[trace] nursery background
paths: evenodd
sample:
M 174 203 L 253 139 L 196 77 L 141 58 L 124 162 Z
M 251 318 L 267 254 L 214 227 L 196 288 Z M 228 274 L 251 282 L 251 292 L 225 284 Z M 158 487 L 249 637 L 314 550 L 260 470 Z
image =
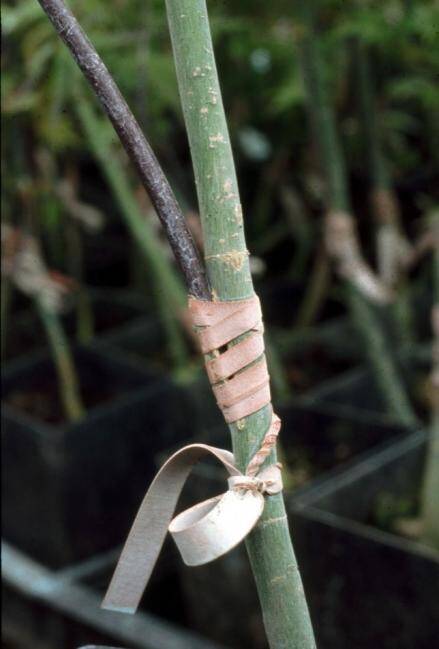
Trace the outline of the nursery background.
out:
M 319 649 L 431 649 L 437 643 L 439 579 L 439 11 L 436 0 L 299 0 L 207 2 L 219 76 L 237 170 L 252 275 L 262 306 L 274 406 L 282 421 L 279 449 L 290 528 Z M 3 646 L 7 649 L 70 649 L 95 643 L 140 649 L 267 649 L 257 594 L 243 544 L 216 562 L 195 569 L 185 567 L 168 539 L 138 613 L 132 617 L 100 610 L 100 603 L 135 512 L 157 469 L 172 452 L 194 440 L 229 449 L 229 433 L 211 392 L 186 310 L 186 288 L 151 203 L 94 95 L 36 0 L 2 2 L 2 277 L 1 281 Z M 69 5 L 109 69 L 163 167 L 201 252 L 203 241 L 190 153 L 179 95 L 164 0 L 71 0 Z M 210 462 L 199 464 L 184 490 L 182 504 L 192 504 L 226 490 L 223 472 Z

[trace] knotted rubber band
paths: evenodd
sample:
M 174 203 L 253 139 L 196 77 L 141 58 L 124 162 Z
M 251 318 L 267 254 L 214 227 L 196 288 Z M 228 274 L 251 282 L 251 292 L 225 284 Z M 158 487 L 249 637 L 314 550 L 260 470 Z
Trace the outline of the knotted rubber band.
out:
M 135 613 L 151 575 L 168 530 L 173 537 L 186 564 L 191 565 L 201 565 L 222 556 L 240 543 L 256 524 L 264 509 L 264 493 L 273 494 L 279 492 L 282 488 L 280 469 L 277 465 L 271 465 L 256 477 L 243 475 L 235 465 L 233 455 L 228 451 L 202 444 L 191 444 L 179 450 L 161 467 L 144 498 L 128 536 L 103 602 L 102 608 L 128 613 Z M 183 512 L 172 520 L 177 501 L 184 485 L 193 467 L 203 456 L 210 454 L 217 458 L 227 470 L 232 480 L 229 490 L 220 496 L 205 501 Z
M 265 502 L 264 495 L 274 495 L 282 490 L 281 466 L 275 463 L 260 469 L 275 446 L 280 427 L 280 419 L 272 412 L 271 423 L 259 449 L 250 460 L 244 475 L 239 471 L 230 452 L 203 444 L 192 444 L 176 452 L 160 469 L 145 496 L 129 534 L 103 602 L 103 608 L 129 613 L 135 612 L 148 582 L 164 541 L 167 531 L 171 533 L 186 565 L 202 565 L 227 553 L 246 537 L 256 524 L 262 514 Z M 249 299 L 232 302 L 206 302 L 190 298 L 189 307 L 203 353 L 215 355 L 206 359 L 206 366 L 218 404 L 230 424 L 259 410 L 270 403 L 269 377 L 264 353 L 262 318 L 259 299 L 255 296 Z M 212 454 L 221 462 L 230 474 L 228 492 L 193 506 L 172 519 L 180 493 L 195 463 L 205 454 Z M 222 349 L 225 345 L 234 343 L 230 348 Z

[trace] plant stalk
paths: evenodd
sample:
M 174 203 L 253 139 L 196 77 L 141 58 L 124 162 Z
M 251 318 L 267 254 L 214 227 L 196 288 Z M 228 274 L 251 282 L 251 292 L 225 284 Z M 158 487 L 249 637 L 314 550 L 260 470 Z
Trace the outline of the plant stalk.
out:
M 36 308 L 42 322 L 52 351 L 58 378 L 59 390 L 65 414 L 68 420 L 72 422 L 79 420 L 84 416 L 85 410 L 81 397 L 78 379 L 68 339 L 64 331 L 58 315 L 54 310 L 49 308 L 45 305 L 44 300 L 37 297 L 35 301 Z
M 156 287 L 156 296 L 161 318 L 167 331 L 170 353 L 175 364 L 179 367 L 184 366 L 188 359 L 188 352 L 182 329 L 175 317 L 186 307 L 186 292 L 179 278 L 162 251 L 156 235 L 150 223 L 141 212 L 128 180 L 126 172 L 119 160 L 118 156 L 111 149 L 108 136 L 104 129 L 105 125 L 99 120 L 86 98 L 80 97 L 75 104 L 77 114 L 92 151 L 111 189 L 128 228 L 150 267 L 153 279 L 151 284 Z
M 307 96 L 309 114 L 322 163 L 322 170 L 327 182 L 327 207 L 331 210 L 352 214 L 345 164 L 337 134 L 334 112 L 329 98 L 323 73 L 324 67 L 319 55 L 317 39 L 314 29 L 314 13 L 312 3 L 298 3 L 298 23 L 296 31 L 299 55 Z M 355 325 L 364 341 L 367 354 L 388 411 L 406 425 L 413 426 L 417 424 L 417 419 L 389 349 L 389 343 L 373 305 L 348 281 L 347 292 L 348 306 Z
M 311 327 L 318 315 L 323 303 L 329 291 L 331 278 L 330 275 L 330 265 L 327 253 L 323 245 L 316 253 L 316 254 L 307 284 L 307 289 L 304 298 L 299 306 L 294 325 L 298 329 L 303 329 Z
M 209 299 L 209 294 L 203 266 L 200 262 L 198 253 L 181 211 L 170 186 L 156 158 L 138 124 L 108 70 L 74 16 L 62 0 L 37 0 L 52 23 L 59 36 L 69 49 L 82 72 L 93 89 L 135 168 L 154 206 L 165 231 L 171 247 L 183 273 L 190 294 L 202 299 Z
M 412 322 L 410 302 L 410 294 L 403 269 L 403 262 L 409 251 L 409 245 L 403 234 L 398 200 L 391 183 L 387 162 L 383 152 L 381 132 L 378 121 L 378 115 L 369 54 L 365 44 L 357 37 L 352 42 L 358 88 L 362 131 L 365 150 L 368 162 L 371 187 L 370 192 L 370 201 L 377 228 L 376 242 L 377 246 L 377 259 L 380 276 L 385 283 L 398 288 L 393 307 L 393 318 L 401 344 L 407 347 L 413 342 Z
M 76 338 L 79 344 L 85 345 L 89 344 L 93 337 L 94 333 L 94 316 L 90 297 L 84 283 L 83 271 L 84 267 L 84 255 L 82 235 L 79 224 L 71 219 L 65 224 L 66 234 L 66 251 L 68 272 L 69 276 L 73 278 L 79 287 L 77 291 L 77 298 L 75 307 L 76 317 Z
M 9 321 L 11 294 L 12 287 L 10 281 L 7 277 L 1 276 L 1 294 L 0 298 L 1 306 L 1 332 L 0 330 L 1 338 L 0 342 L 1 354 L 1 358 L 3 359 L 7 337 Z
M 433 364 L 431 376 L 431 399 L 432 403 L 431 426 L 431 434 L 427 449 L 427 454 L 424 475 L 421 506 L 423 522 L 423 536 L 425 541 L 439 549 L 439 431 L 439 251 L 436 249 L 433 262 L 435 301 L 432 312 L 433 342 Z
M 226 301 L 247 298 L 254 294 L 244 233 L 242 214 L 234 163 L 218 79 L 211 38 L 206 5 L 204 0 L 167 0 L 166 5 L 179 87 L 191 151 L 204 236 L 206 265 L 213 298 Z M 271 649 L 310 649 L 316 647 L 305 597 L 289 533 L 282 495 L 267 498 L 264 513 L 256 528 L 247 539 L 247 547 L 261 603 L 267 635 Z M 244 468 L 261 443 L 271 421 L 271 405 L 230 426 L 235 457 L 240 469 Z M 274 452 L 268 461 L 276 461 Z

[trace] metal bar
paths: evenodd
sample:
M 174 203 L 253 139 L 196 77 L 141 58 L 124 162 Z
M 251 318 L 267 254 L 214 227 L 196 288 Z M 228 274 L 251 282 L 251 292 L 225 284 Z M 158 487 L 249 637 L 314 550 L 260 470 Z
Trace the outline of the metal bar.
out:
M 2 578 L 8 586 L 22 593 L 27 597 L 45 603 L 55 611 L 59 612 L 108 636 L 123 644 L 132 645 L 138 649 L 156 649 L 161 646 L 170 649 L 225 649 L 224 647 L 194 634 L 171 623 L 166 622 L 148 613 L 140 612 L 133 616 L 127 616 L 100 609 L 101 597 L 90 588 L 67 581 L 2 541 Z

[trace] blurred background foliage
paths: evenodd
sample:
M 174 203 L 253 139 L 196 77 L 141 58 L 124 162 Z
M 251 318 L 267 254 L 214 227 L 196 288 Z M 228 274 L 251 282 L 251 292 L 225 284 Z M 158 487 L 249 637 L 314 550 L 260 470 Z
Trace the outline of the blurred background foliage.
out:
M 266 326 L 266 343 L 274 400 L 288 406 L 290 397 L 323 403 L 333 377 L 332 426 L 308 416 L 285 421 L 286 445 L 281 449 L 286 491 L 292 490 L 363 449 L 364 439 L 388 441 L 388 428 L 359 428 L 354 418 L 344 430 L 346 413 L 358 411 L 365 422 L 375 408 L 384 421 L 418 427 L 430 419 L 439 430 L 439 317 L 433 373 L 431 312 L 439 294 L 439 2 L 429 0 L 208 0 L 216 57 L 238 175 L 248 244 L 257 292 L 261 295 Z M 15 382 L 3 402 L 45 423 L 84 422 L 97 404 L 117 401 L 119 370 L 90 368 L 75 343 L 94 343 L 102 356 L 121 350 L 144 369 L 189 380 L 191 399 L 197 402 L 204 431 L 219 419 L 207 382 L 200 382 L 201 362 L 185 317 L 186 292 L 149 201 L 116 136 L 79 71 L 36 0 L 2 0 L 2 118 L 2 271 L 1 323 L 3 358 L 18 360 Z M 69 5 L 106 64 L 149 140 L 200 245 L 195 185 L 173 61 L 164 0 L 69 0 Z M 395 299 L 384 306 L 365 296 L 353 306 L 351 286 L 335 273 L 325 237 L 325 216 L 335 208 L 328 200 L 334 178 L 344 180 L 343 157 L 346 163 L 348 194 L 365 261 L 379 274 L 383 253 L 378 244 L 382 223 L 373 201 L 373 191 L 384 188 L 397 205 L 397 245 L 409 241 L 413 257 L 392 285 Z M 437 547 L 437 498 L 438 454 L 431 445 L 431 468 L 426 470 L 424 497 L 417 486 L 409 498 L 381 495 L 372 516 L 386 530 L 394 518 L 411 517 L 419 500 Z M 196 431 L 179 395 L 178 407 L 166 405 L 170 421 L 174 416 L 185 425 L 177 434 L 187 441 Z M 28 352 L 48 346 L 58 374 L 47 378 Z M 325 85 L 317 130 L 309 71 L 317 70 Z M 22 252 L 35 255 L 40 283 L 34 281 L 32 263 L 14 280 L 14 261 Z M 369 113 L 365 106 L 359 61 L 360 44 L 370 69 Z M 127 468 L 136 452 L 128 434 L 125 451 Z M 315 55 L 314 62 L 302 60 L 307 36 Z M 355 384 L 354 372 L 368 363 L 372 371 Z M 406 391 L 414 409 L 404 419 L 402 403 Z M 315 36 L 303 16 L 313 6 Z M 404 396 L 395 400 L 391 384 Z M 102 427 L 112 431 L 111 416 Z M 420 359 L 407 357 L 421 348 Z M 144 440 L 143 416 L 129 413 L 140 420 Z M 26 375 L 19 363 L 30 362 Z M 332 133 L 332 108 L 337 134 Z
M 295 19 L 295 2 L 226 1 L 208 2 L 226 110 L 237 163 L 250 250 L 260 258 L 259 271 L 266 278 L 288 276 L 303 282 L 319 247 L 324 188 L 319 171 L 319 152 L 310 135 L 304 92 L 294 41 L 299 27 Z M 29 229 L 43 241 L 49 265 L 78 278 L 96 246 L 84 250 L 85 259 L 79 263 L 79 246 L 72 242 L 71 212 L 76 210 L 86 242 L 91 236 L 98 246 L 111 245 L 105 236 L 126 236 L 119 211 L 106 186 L 103 170 L 78 117 L 77 105 L 85 102 L 96 117 L 97 136 L 125 168 L 142 210 L 146 203 L 115 136 L 36 0 L 2 3 L 4 44 L 2 97 L 3 103 L 3 221 Z M 434 0 L 339 1 L 321 0 L 318 4 L 317 29 L 324 70 L 349 171 L 354 207 L 368 254 L 372 256 L 373 233 L 365 197 L 370 179 L 365 159 L 352 46 L 353 39 L 360 38 L 369 48 L 376 89 L 381 141 L 393 184 L 400 200 L 404 222 L 411 237 L 418 236 L 425 214 L 434 207 L 435 172 L 438 164 L 439 131 L 439 7 Z M 109 5 L 101 0 L 74 0 L 69 4 L 110 69 L 155 150 L 184 209 L 195 209 L 196 199 L 187 143 L 179 100 L 163 0 L 116 0 Z M 137 256 L 132 275 L 139 277 Z

